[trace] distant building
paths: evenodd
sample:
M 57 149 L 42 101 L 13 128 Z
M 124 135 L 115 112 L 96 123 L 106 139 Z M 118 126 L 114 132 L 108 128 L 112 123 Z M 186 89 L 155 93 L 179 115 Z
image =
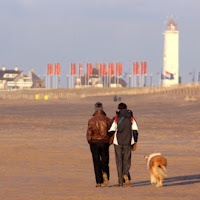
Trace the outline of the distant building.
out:
M 24 72 L 19 70 L 18 67 L 15 67 L 14 70 L 8 70 L 3 66 L 1 70 L 0 71 L 0 89 L 18 89 L 37 88 L 45 88 L 44 81 L 42 80 L 31 70 L 29 76 L 25 75 Z
M 31 87 L 32 88 L 45 88 L 44 80 L 40 79 L 40 77 L 35 74 L 33 69 L 32 68 L 29 75 L 31 78 L 33 83 Z
M 123 78 L 119 76 L 113 76 L 115 75 L 110 76 L 104 75 L 106 76 L 100 76 L 99 73 L 99 68 L 97 67 L 95 68 L 93 68 L 92 74 L 88 76 L 89 75 L 84 74 L 78 77 L 76 77 L 75 86 L 76 88 L 87 87 L 122 87 L 126 87 L 127 85 L 126 81 Z
M 163 65 L 163 71 L 161 75 L 162 83 L 163 86 L 168 86 L 175 85 L 179 84 L 179 32 L 177 28 L 177 24 L 174 21 L 172 16 L 169 22 L 168 21 L 167 29 L 164 33 L 164 46 Z

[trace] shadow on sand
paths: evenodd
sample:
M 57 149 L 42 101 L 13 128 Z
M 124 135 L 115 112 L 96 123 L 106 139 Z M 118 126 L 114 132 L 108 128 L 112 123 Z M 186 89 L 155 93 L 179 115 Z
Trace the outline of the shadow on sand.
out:
M 164 179 L 163 184 L 163 186 L 170 186 L 185 185 L 191 184 L 200 183 L 200 174 L 195 174 L 197 175 L 192 175 L 178 176 Z
M 164 179 L 163 183 L 163 187 L 175 186 L 182 185 L 186 185 L 191 184 L 200 183 L 200 174 L 195 174 L 197 175 L 191 175 L 179 176 L 167 178 Z M 131 183 L 131 187 L 137 187 L 151 185 L 150 180 L 145 181 L 135 182 Z M 112 187 L 118 187 L 118 185 L 111 185 L 113 186 L 109 186 Z

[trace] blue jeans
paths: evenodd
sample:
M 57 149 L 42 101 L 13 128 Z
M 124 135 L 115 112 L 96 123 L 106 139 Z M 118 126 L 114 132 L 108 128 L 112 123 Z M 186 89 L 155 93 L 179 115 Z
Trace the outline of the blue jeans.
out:
M 131 165 L 131 145 L 114 145 L 115 151 L 115 156 L 117 168 L 118 175 L 118 179 L 119 183 L 123 183 L 123 176 L 125 175 L 129 176 L 129 172 Z

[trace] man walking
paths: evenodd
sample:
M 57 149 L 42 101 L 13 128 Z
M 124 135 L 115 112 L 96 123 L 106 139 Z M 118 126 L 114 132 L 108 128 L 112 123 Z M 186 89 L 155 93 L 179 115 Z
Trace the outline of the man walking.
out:
M 103 107 L 102 103 L 98 102 L 97 102 L 94 107 L 95 109 L 95 113 L 94 113 L 92 118 L 88 121 L 87 138 L 88 143 L 90 144 L 90 148 L 92 155 L 94 167 L 95 176 L 96 180 L 96 187 L 101 187 L 102 182 L 106 187 L 109 183 L 109 143 L 110 139 L 108 135 L 107 134 L 110 124 L 111 120 L 110 118 L 106 117 L 106 113 L 103 111 Z
M 118 181 L 119 185 L 117 186 L 123 186 L 123 181 L 128 186 L 130 185 L 129 172 L 131 165 L 131 150 L 136 150 L 136 148 L 138 137 L 138 127 L 136 122 L 134 118 L 133 119 L 132 111 L 128 110 L 127 109 L 127 105 L 121 102 L 118 106 L 119 111 L 116 116 L 115 116 L 111 122 L 111 124 L 110 128 L 108 132 L 109 137 L 112 137 L 114 133 L 115 134 L 113 143 L 114 145 L 116 162 L 118 175 Z

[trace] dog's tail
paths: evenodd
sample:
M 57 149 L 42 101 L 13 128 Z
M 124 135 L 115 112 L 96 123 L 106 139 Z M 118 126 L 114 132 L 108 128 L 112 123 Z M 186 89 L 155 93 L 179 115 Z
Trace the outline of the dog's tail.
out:
M 159 166 L 157 166 L 161 168 L 164 176 L 167 176 L 167 172 L 166 167 L 167 166 L 161 165 Z
M 167 176 L 166 171 L 166 167 L 163 165 L 158 165 L 153 167 L 153 171 L 155 175 L 155 176 L 160 177 L 161 176 L 162 177 Z
M 167 174 L 166 166 L 162 165 L 158 165 L 157 168 L 158 174 L 162 176 L 167 176 L 167 175 L 166 172 Z

